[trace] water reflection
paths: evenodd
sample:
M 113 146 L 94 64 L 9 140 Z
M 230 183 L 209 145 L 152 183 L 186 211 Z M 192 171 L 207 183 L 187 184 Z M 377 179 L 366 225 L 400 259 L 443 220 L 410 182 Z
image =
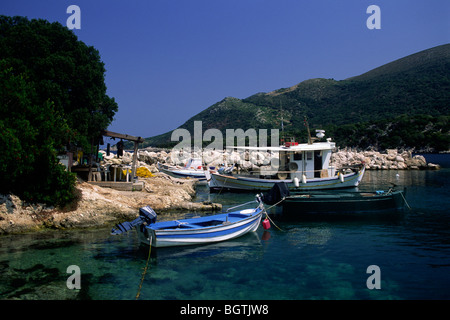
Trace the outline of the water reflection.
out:
M 261 257 L 263 248 L 261 243 L 260 236 L 255 232 L 251 232 L 238 238 L 222 242 L 200 245 L 178 247 L 156 248 L 151 248 L 152 258 L 158 259 L 197 259 L 201 258 L 208 259 L 250 259 L 257 259 Z M 141 245 L 141 250 L 148 251 L 148 246 Z

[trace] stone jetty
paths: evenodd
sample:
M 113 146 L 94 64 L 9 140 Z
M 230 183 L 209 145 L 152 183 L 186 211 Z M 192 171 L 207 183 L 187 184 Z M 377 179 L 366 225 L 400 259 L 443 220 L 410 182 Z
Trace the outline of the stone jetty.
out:
M 435 170 L 441 167 L 436 164 L 428 163 L 423 155 L 415 155 L 413 156 L 411 151 L 406 151 L 400 152 L 396 149 L 389 149 L 383 153 L 376 151 L 358 151 L 350 149 L 344 149 L 333 153 L 332 160 L 337 168 L 340 168 L 346 165 L 358 164 L 362 162 L 364 163 L 367 170 L 413 170 L 430 169 Z
M 331 159 L 333 165 L 338 169 L 348 165 L 364 163 L 367 170 L 418 170 L 429 169 L 433 170 L 440 169 L 439 165 L 426 162 L 425 156 L 419 155 L 413 155 L 411 151 L 399 151 L 396 149 L 389 149 L 384 152 L 372 151 L 360 151 L 345 148 L 334 152 Z M 216 167 L 224 163 L 230 164 L 234 162 L 239 162 L 238 170 L 249 171 L 259 170 L 263 166 L 270 165 L 270 159 L 279 155 L 268 152 L 256 152 L 239 154 L 236 152 L 229 153 L 225 151 L 209 150 L 202 154 L 198 153 L 193 153 L 193 157 L 201 157 L 206 165 Z M 153 172 L 157 172 L 156 163 L 158 162 L 173 165 L 177 164 L 173 161 L 171 150 L 140 149 L 138 156 L 141 165 L 146 166 Z M 131 155 L 125 153 L 124 158 L 128 158 L 126 161 L 131 162 Z M 179 166 L 183 163 L 178 163 Z

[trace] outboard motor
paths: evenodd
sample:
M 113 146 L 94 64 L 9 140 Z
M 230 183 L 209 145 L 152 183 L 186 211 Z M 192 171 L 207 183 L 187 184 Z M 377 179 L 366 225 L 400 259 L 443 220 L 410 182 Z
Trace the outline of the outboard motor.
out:
M 149 206 L 146 206 L 139 209 L 140 217 L 142 217 L 145 221 L 148 224 L 152 224 L 156 222 L 157 216 L 156 212 Z
M 262 196 L 262 200 L 265 204 L 272 205 L 276 204 L 277 203 L 286 197 L 290 195 L 290 192 L 286 182 L 278 182 L 274 184 L 274 185 L 267 193 L 263 193 Z
M 121 234 L 130 230 L 135 227 L 140 225 L 144 223 L 148 225 L 156 222 L 157 216 L 155 212 L 150 206 L 146 206 L 139 209 L 139 217 L 134 220 L 130 222 L 125 222 L 116 224 L 115 228 L 112 229 L 111 232 L 112 235 L 116 235 Z

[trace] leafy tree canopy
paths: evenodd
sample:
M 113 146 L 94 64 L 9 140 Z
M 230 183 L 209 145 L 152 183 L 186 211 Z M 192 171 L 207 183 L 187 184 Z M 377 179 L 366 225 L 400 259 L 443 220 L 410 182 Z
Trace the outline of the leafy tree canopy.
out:
M 14 17 L 0 16 L 0 109 L 2 116 L 0 120 L 0 146 L 2 150 L 0 157 L 0 193 L 13 192 L 30 201 L 39 201 L 51 204 L 64 204 L 71 200 L 75 178 L 58 165 L 56 157 L 70 142 L 90 152 L 92 143 L 96 143 L 101 131 L 110 124 L 118 107 L 114 99 L 107 96 L 104 80 L 105 68 L 98 51 L 78 40 L 74 34 L 59 23 L 53 23 L 43 20 L 29 20 L 23 17 Z

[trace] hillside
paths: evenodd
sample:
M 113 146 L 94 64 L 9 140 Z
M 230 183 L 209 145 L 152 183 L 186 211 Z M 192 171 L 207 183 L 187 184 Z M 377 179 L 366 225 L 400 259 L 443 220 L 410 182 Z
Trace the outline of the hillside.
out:
M 320 128 L 327 130 L 327 136 L 332 136 L 340 147 L 379 148 L 413 148 L 431 151 L 450 150 L 449 120 L 450 90 L 450 43 L 416 53 L 381 66 L 361 75 L 338 81 L 331 79 L 310 79 L 288 88 L 283 88 L 267 93 L 258 93 L 244 99 L 227 97 L 187 120 L 180 128 L 185 128 L 192 132 L 194 121 L 202 121 L 203 130 L 214 128 L 221 130 L 241 128 L 245 130 L 251 128 L 279 128 L 283 117 L 285 132 L 305 141 L 304 116 L 308 117 L 311 129 Z M 146 139 L 144 146 L 168 146 L 177 144 L 170 141 L 171 131 L 162 135 Z

